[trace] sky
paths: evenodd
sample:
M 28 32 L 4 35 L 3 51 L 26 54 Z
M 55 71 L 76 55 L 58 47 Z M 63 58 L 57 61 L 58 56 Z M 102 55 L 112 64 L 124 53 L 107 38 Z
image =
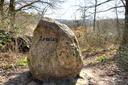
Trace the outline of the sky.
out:
M 79 0 L 65 0 L 65 2 L 60 5 L 62 6 L 58 8 L 60 9 L 52 10 L 54 11 L 53 14 L 50 10 L 51 13 L 50 13 L 45 16 L 53 17 L 51 18 L 64 19 L 72 19 L 76 17 L 76 15 L 78 19 L 80 16 L 79 17 L 80 14 L 79 13 L 75 15 L 77 7 L 77 6 L 74 5 L 78 5 Z
M 46 16 L 56 19 L 69 19 L 67 20 L 76 19 L 80 19 L 81 17 L 81 13 L 78 11 L 75 10 L 78 9 L 78 5 L 87 5 L 85 6 L 89 5 L 88 6 L 93 4 L 95 0 L 65 0 L 65 1 L 62 5 L 61 3 L 61 7 L 59 7 L 59 9 L 54 10 L 50 10 L 47 14 Z M 97 15 L 97 19 L 116 18 L 115 9 L 108 11 L 103 13 L 102 11 L 102 13 L 98 13 Z M 108 3 L 97 8 L 97 11 L 108 9 L 110 7 L 115 6 L 115 1 L 117 1 L 118 4 L 122 5 L 121 2 L 120 2 L 117 0 L 116 0 L 110 3 Z M 118 9 L 119 13 L 118 11 L 119 18 L 124 18 L 124 10 L 125 9 L 122 8 Z M 89 15 L 89 12 L 94 12 L 94 9 L 90 9 L 86 14 L 87 15 Z M 99 3 L 107 0 L 98 0 Z M 88 18 L 90 19 L 94 18 L 92 17 L 93 15 Z

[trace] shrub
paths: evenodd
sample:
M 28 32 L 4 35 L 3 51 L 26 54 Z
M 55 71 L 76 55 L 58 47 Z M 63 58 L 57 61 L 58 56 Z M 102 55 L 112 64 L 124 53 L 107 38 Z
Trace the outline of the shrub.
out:
M 16 65 L 19 66 L 27 66 L 27 57 L 22 57 L 17 63 Z
M 5 30 L 0 30 L 0 49 L 4 47 L 7 43 L 11 42 L 11 37 L 12 37 L 11 33 L 7 32 L 3 31 Z
M 103 56 L 98 56 L 96 60 L 100 62 L 105 62 L 107 59 L 105 55 L 101 55 Z

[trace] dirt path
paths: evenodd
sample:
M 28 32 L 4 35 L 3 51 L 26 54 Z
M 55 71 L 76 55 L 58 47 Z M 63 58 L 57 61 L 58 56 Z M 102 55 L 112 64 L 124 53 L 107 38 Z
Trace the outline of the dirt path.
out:
M 92 68 L 83 68 L 81 72 L 80 73 L 81 78 L 78 78 L 80 77 L 74 79 L 60 80 L 54 80 L 54 78 L 51 82 L 51 80 L 47 80 L 42 82 L 39 82 L 35 80 L 33 80 L 31 75 L 28 69 L 24 69 L 11 72 L 10 72 L 7 74 L 5 75 L 9 76 L 3 80 L 0 85 L 118 85 L 114 82 L 117 80 L 117 75 L 107 76 L 109 75 L 104 75 L 103 71 L 104 73 L 104 71 Z M 123 85 L 125 85 L 124 83 Z
M 0 75 L 1 81 L 0 80 L 0 85 L 128 85 L 127 79 L 128 79 L 125 73 L 124 73 L 122 77 L 120 75 L 116 74 L 107 75 L 105 71 L 103 70 L 98 69 L 94 68 L 83 68 L 81 72 L 80 73 L 80 77 L 81 75 L 80 79 L 79 77 L 74 79 L 60 80 L 54 80 L 54 78 L 51 82 L 51 80 L 47 80 L 43 82 L 40 82 L 33 80 L 31 75 L 28 69 L 23 69 L 7 72 L 3 72 L 6 74 L 1 73 L 4 75 Z

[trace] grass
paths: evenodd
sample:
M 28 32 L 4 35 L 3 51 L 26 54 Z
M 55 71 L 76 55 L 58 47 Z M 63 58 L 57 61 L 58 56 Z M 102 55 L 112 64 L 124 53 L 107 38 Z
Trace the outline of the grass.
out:
M 108 58 L 104 55 L 100 55 L 102 56 L 99 56 L 95 59 L 99 62 L 105 62 L 107 59 Z
M 112 33 L 110 32 L 111 33 L 107 32 L 104 33 L 100 32 L 95 32 L 90 30 L 92 29 L 88 27 L 86 28 L 85 28 L 81 26 L 73 29 L 72 29 L 74 32 L 79 42 L 79 45 L 81 49 L 81 51 L 86 51 L 90 50 L 90 51 L 94 50 L 98 50 L 103 49 L 113 48 L 118 45 L 120 45 L 120 43 L 122 39 L 122 38 L 118 36 L 114 31 L 113 33 L 113 29 L 112 31 L 111 29 Z
M 23 56 L 22 58 L 17 61 L 16 65 L 19 66 L 27 66 L 27 57 L 25 56 L 26 57 Z

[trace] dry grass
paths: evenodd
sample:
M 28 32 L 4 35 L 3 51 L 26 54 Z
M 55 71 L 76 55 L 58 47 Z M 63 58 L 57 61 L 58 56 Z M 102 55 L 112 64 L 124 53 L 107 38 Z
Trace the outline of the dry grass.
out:
M 11 52 L 7 52 L 5 53 L 0 53 L 0 68 L 4 70 L 12 69 L 17 67 L 18 66 L 18 62 L 24 58 L 24 54 Z M 21 65 L 21 62 L 20 63 Z
M 103 33 L 95 32 L 91 29 L 93 28 L 87 28 L 80 26 L 82 27 L 74 28 L 73 29 L 73 30 L 77 37 L 80 45 L 81 50 L 84 51 L 92 51 L 106 49 L 118 48 L 119 45 L 121 41 L 121 38 L 117 35 L 110 33 Z

